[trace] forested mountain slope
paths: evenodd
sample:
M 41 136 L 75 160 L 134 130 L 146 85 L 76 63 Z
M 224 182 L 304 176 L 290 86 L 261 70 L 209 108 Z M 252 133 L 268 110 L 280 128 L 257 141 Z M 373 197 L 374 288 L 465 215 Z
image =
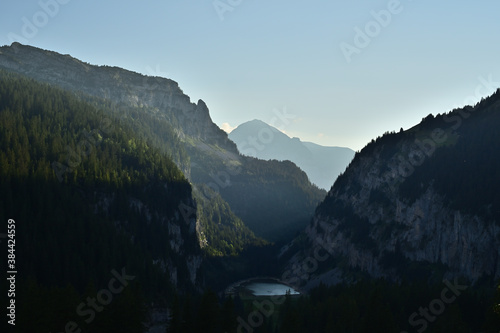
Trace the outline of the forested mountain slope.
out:
M 18 267 L 18 293 L 19 331 L 61 331 L 71 316 L 78 318 L 74 312 L 84 295 L 90 296 L 106 285 L 115 271 L 133 277 L 124 295 L 117 295 L 117 301 L 92 324 L 92 332 L 110 332 L 120 326 L 120 331 L 137 332 L 145 319 L 144 304 L 160 303 L 172 297 L 174 290 L 196 292 L 201 285 L 200 269 L 202 254 L 196 233 L 196 214 L 184 215 L 182 207 L 196 205 L 190 185 L 174 162 L 142 138 L 135 135 L 131 128 L 114 116 L 111 109 L 106 111 L 83 101 L 70 93 L 4 72 L 0 71 L 0 206 L 0 220 L 16 220 L 16 260 Z M 131 313 L 128 321 L 119 320 L 121 313 Z
M 157 77 L 149 77 L 115 67 L 89 65 L 69 56 L 15 43 L 0 49 L 0 68 L 27 76 L 76 93 L 83 97 L 92 96 L 104 100 L 121 109 L 121 119 L 161 150 L 168 153 L 190 181 L 194 183 L 197 194 L 205 198 L 205 211 L 217 206 L 211 200 L 220 201 L 219 195 L 228 203 L 232 212 L 257 234 L 273 241 L 289 238 L 306 225 L 313 213 L 316 205 L 324 198 L 325 192 L 312 185 L 303 172 L 294 166 L 274 162 L 260 161 L 239 155 L 235 144 L 211 120 L 207 106 L 200 100 L 195 104 L 184 94 L 175 81 Z M 234 225 L 239 223 L 230 214 L 225 217 Z M 218 249 L 214 252 L 230 253 L 231 249 Z M 267 206 L 262 208 L 264 201 Z

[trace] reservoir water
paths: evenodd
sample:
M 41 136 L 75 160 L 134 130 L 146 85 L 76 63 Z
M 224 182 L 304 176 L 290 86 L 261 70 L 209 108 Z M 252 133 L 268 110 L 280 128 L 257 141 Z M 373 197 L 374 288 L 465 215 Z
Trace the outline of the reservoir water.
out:
M 254 296 L 276 296 L 285 295 L 289 291 L 291 295 L 296 295 L 301 294 L 291 287 L 281 283 L 275 282 L 253 282 L 245 286 L 245 288 L 251 291 Z
M 289 291 L 291 295 L 298 295 L 301 293 L 292 287 L 274 279 L 269 279 L 255 278 L 257 279 L 252 279 L 241 281 L 232 285 L 227 289 L 226 288 L 226 293 L 233 294 L 243 294 L 255 296 L 278 296 L 285 295 Z

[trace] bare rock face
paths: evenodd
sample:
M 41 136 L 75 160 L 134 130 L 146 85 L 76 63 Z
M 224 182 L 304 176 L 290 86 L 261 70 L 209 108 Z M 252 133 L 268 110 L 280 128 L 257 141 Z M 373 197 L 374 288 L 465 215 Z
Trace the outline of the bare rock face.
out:
M 447 115 L 437 117 L 428 125 L 421 124 L 405 132 L 389 134 L 370 144 L 357 154 L 344 174 L 336 181 L 305 231 L 307 247 L 300 250 L 288 250 L 288 260 L 285 270 L 288 280 L 307 288 L 319 284 L 318 280 L 330 284 L 353 279 L 355 272 L 398 281 L 408 274 L 410 266 L 420 265 L 426 273 L 424 279 L 436 273 L 442 278 L 464 277 L 473 283 L 484 277 L 498 279 L 500 275 L 500 222 L 497 198 L 482 192 L 471 195 L 462 184 L 471 184 L 468 188 L 479 186 L 472 180 L 498 188 L 498 176 L 482 172 L 483 168 L 496 168 L 497 159 L 487 157 L 498 156 L 497 148 L 500 144 L 493 134 L 490 138 L 488 133 L 494 133 L 500 119 L 500 93 L 498 92 L 473 109 L 468 109 L 468 113 L 477 112 L 468 119 L 464 119 L 461 128 L 453 128 L 445 121 L 465 110 L 454 111 Z M 457 161 L 441 158 L 439 154 L 445 154 L 452 159 L 463 154 L 463 147 L 476 139 L 488 141 L 488 145 L 479 146 Z M 433 129 L 444 139 L 427 148 L 426 155 L 419 140 L 432 137 Z M 462 207 L 456 204 L 466 195 L 478 198 L 473 205 Z M 446 173 L 452 179 L 451 186 L 436 186 Z M 473 164 L 469 172 L 460 173 L 463 167 L 457 162 Z M 486 164 L 476 160 L 476 156 L 486 156 Z
M 385 254 L 397 252 L 409 261 L 439 263 L 448 266 L 447 275 L 467 277 L 470 281 L 476 281 L 484 275 L 500 277 L 499 265 L 500 251 L 498 241 L 500 234 L 500 227 L 477 216 L 465 214 L 460 211 L 447 208 L 443 203 L 443 198 L 431 188 L 424 195 L 411 204 L 407 204 L 394 197 L 395 209 L 386 209 L 382 212 L 377 206 L 355 198 L 349 199 L 356 202 L 355 209 L 359 209 L 359 215 L 372 220 L 368 237 L 376 244 L 376 248 L 366 248 L 351 239 L 350 235 L 346 235 L 343 226 L 344 221 L 326 216 L 317 215 L 305 231 L 312 244 L 328 244 L 328 249 L 332 255 L 344 257 L 350 267 L 359 269 L 374 277 L 384 277 L 390 279 L 399 279 L 393 270 L 384 268 L 380 263 Z M 300 258 L 306 258 L 305 254 Z
M 196 225 L 200 223 L 195 214 L 187 215 L 179 214 L 180 210 L 176 211 L 173 215 L 167 215 L 159 211 L 156 206 L 146 201 L 142 201 L 132 196 L 128 199 L 130 208 L 134 210 L 143 217 L 145 224 L 157 223 L 168 230 L 168 238 L 164 239 L 170 250 L 170 256 L 166 258 L 162 256 L 152 256 L 153 263 L 169 276 L 169 282 L 176 287 L 183 287 L 188 286 L 192 288 L 199 288 L 202 274 L 201 269 L 203 258 L 195 231 Z M 117 199 L 115 194 L 110 195 L 103 192 L 94 192 L 94 196 L 98 199 L 93 208 L 94 212 L 101 211 L 108 216 L 110 205 Z M 117 220 L 113 222 L 117 229 L 125 229 L 128 223 L 127 220 Z M 191 195 L 182 198 L 181 202 L 195 207 L 195 202 Z M 131 242 L 136 242 L 135 235 L 130 235 Z
M 236 153 L 236 147 L 227 137 L 226 133 L 221 130 L 211 119 L 206 105 L 201 99 L 196 104 L 191 102 L 189 96 L 185 95 L 176 82 L 166 78 L 146 76 L 116 67 L 90 65 L 68 55 L 62 55 L 58 53 L 16 43 L 9 46 L 0 47 L 0 69 L 4 69 L 22 74 L 39 81 L 55 85 L 64 89 L 100 98 L 104 98 L 118 104 L 143 108 L 159 117 L 166 119 L 176 128 L 181 130 L 177 134 L 181 137 L 188 136 L 192 138 L 213 143 Z

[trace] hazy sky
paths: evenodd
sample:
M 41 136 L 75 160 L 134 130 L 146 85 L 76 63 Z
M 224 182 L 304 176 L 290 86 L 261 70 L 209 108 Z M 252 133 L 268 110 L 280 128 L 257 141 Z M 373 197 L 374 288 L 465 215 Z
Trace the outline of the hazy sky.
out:
M 358 150 L 373 138 L 385 132 L 413 126 L 429 113 L 442 113 L 489 95 L 500 85 L 500 1 L 422 0 L 357 1 L 313 0 L 304 1 L 286 0 L 169 0 L 132 1 L 128 0 L 2 0 L 0 7 L 0 45 L 10 44 L 13 40 L 70 55 L 92 64 L 117 66 L 146 74 L 168 77 L 176 81 L 193 102 L 203 99 L 209 107 L 213 121 L 219 125 L 226 123 L 233 127 L 255 118 L 270 123 L 278 112 L 290 114 L 289 121 L 275 121 L 288 135 L 325 145 L 345 146 Z

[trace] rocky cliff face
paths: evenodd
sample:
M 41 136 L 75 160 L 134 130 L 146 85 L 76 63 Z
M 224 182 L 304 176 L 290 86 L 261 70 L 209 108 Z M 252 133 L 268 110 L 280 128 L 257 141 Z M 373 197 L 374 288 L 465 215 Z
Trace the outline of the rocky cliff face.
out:
M 0 48 L 0 68 L 19 73 L 35 79 L 35 80 L 55 85 L 64 89 L 86 94 L 100 98 L 104 98 L 119 104 L 135 107 L 143 107 L 148 112 L 152 112 L 157 116 L 165 119 L 179 130 L 178 135 L 182 137 L 188 136 L 217 144 L 224 148 L 236 152 L 236 147 L 227 137 L 226 133 L 212 122 L 206 104 L 200 99 L 197 104 L 191 103 L 189 96 L 185 95 L 176 82 L 172 80 L 158 77 L 150 77 L 116 67 L 100 66 L 94 66 L 83 62 L 68 55 L 64 55 L 17 43 Z
M 500 278 L 500 222 L 496 208 L 499 203 L 495 191 L 474 193 L 475 203 L 469 205 L 456 203 L 470 202 L 471 187 L 479 189 L 490 185 L 498 188 L 498 177 L 482 169 L 497 168 L 499 139 L 494 130 L 500 123 L 500 96 L 499 92 L 476 107 L 458 110 L 446 115 L 426 118 L 421 124 L 405 132 L 388 134 L 374 142 L 358 153 L 344 174 L 339 178 L 317 210 L 313 219 L 305 232 L 308 245 L 305 250 L 296 251 L 286 266 L 288 277 L 298 284 L 313 286 L 320 280 L 327 283 L 335 283 L 352 276 L 349 271 L 360 271 L 373 277 L 385 277 L 396 281 L 418 272 L 427 278 L 433 275 L 441 277 L 462 276 L 473 282 L 484 276 Z M 477 145 L 482 139 L 489 145 Z M 451 182 L 445 183 L 445 177 L 451 178 Z M 470 172 L 463 172 L 464 167 L 470 168 Z M 481 162 L 480 156 L 485 157 L 486 162 Z

